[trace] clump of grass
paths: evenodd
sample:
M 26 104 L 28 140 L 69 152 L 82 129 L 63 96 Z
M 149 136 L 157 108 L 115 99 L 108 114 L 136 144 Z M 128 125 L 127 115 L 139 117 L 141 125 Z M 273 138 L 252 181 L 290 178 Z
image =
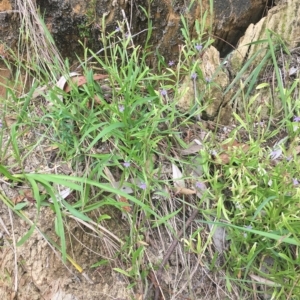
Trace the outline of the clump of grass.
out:
M 182 17 L 183 35 L 186 40 L 177 62 L 168 62 L 158 54 L 156 74 L 147 64 L 147 57 L 153 54 L 134 45 L 125 24 L 120 24 L 121 39 L 113 32 L 102 37 L 105 46 L 102 57 L 89 50 L 81 62 L 82 72 L 87 82 L 80 87 L 68 80 L 71 90 L 67 93 L 56 87 L 50 87 L 38 98 L 46 104 L 40 108 L 29 102 L 38 85 L 34 85 L 25 98 L 17 98 L 11 90 L 7 101 L 18 101 L 18 120 L 11 127 L 1 128 L 1 137 L 10 137 L 3 143 L 1 159 L 3 164 L 0 171 L 5 177 L 15 182 L 26 181 L 31 187 L 39 215 L 40 206 L 50 206 L 56 214 L 56 232 L 60 239 L 60 245 L 55 245 L 62 253 L 64 259 L 68 258 L 63 218 L 72 217 L 104 233 L 118 244 L 114 269 L 128 278 L 130 288 L 143 288 L 145 298 L 154 295 L 152 289 L 147 290 L 149 276 L 172 266 L 161 263 L 167 260 L 170 243 L 179 237 L 176 283 L 171 286 L 175 295 L 179 295 L 189 285 L 188 293 L 194 296 L 192 279 L 178 286 L 181 277 L 195 275 L 200 269 L 207 274 L 216 273 L 221 279 L 220 287 L 228 298 L 269 296 L 273 299 L 291 299 L 299 294 L 298 250 L 299 244 L 299 214 L 298 203 L 300 183 L 298 158 L 299 112 L 299 99 L 295 99 L 292 106 L 290 96 L 296 85 L 278 88 L 283 107 L 281 119 L 276 127 L 272 114 L 269 120 L 262 120 L 253 91 L 270 87 L 266 84 L 255 85 L 266 60 L 259 64 L 239 89 L 243 101 L 239 111 L 234 113 L 234 128 L 229 132 L 221 127 L 214 132 L 206 130 L 200 117 L 206 105 L 195 87 L 195 102 L 186 113 L 178 110 L 176 104 L 181 95 L 178 91 L 182 77 L 187 76 L 196 84 L 205 81 L 200 67 L 201 59 L 199 52 L 206 51 L 212 40 L 203 41 L 205 21 L 196 24 L 197 39 L 190 38 L 188 24 Z M 55 174 L 37 169 L 32 173 L 24 171 L 29 155 L 45 145 L 58 149 L 59 160 L 68 162 L 74 175 Z M 184 137 L 193 125 L 197 127 L 196 134 L 205 133 L 202 149 L 192 155 L 181 155 L 180 149 L 189 147 Z M 112 214 L 125 215 L 128 228 L 126 237 L 121 238 L 107 231 L 105 227 Z M 227 153 L 227 163 L 214 159 L 224 152 L 219 146 L 236 140 L 249 146 L 247 151 L 235 149 Z M 164 255 L 157 262 L 149 261 L 150 250 L 147 238 L 152 233 L 159 247 L 164 248 Z M 33 69 L 40 75 L 36 79 L 41 86 L 55 74 L 35 61 Z M 19 215 L 29 221 L 24 215 L 25 205 L 14 205 L 10 198 L 2 197 L 2 201 Z M 219 250 L 215 243 L 216 228 L 226 228 L 223 232 L 226 242 Z M 39 138 L 33 143 L 20 143 L 20 138 L 30 130 Z M 68 203 L 62 195 L 67 188 L 76 192 L 75 203 Z M 15 157 L 14 166 L 19 166 L 23 172 L 17 174 L 7 163 L 7 154 Z M 241 79 L 254 58 L 250 58 L 228 89 Z M 200 212 L 189 227 L 184 230 L 190 211 Z M 268 43 L 275 70 L 279 74 L 274 53 L 273 41 L 269 39 Z M 105 81 L 97 82 L 93 77 L 98 70 L 109 75 Z M 18 244 L 29 238 L 35 227 L 33 223 L 30 231 Z M 94 70 L 89 63 L 88 55 L 93 56 Z M 106 263 L 102 259 L 92 267 Z M 51 198 L 51 203 L 45 196 L 44 189 Z M 69 70 L 67 61 L 62 70 Z M 26 65 L 22 64 L 22 68 L 29 72 Z M 42 152 L 47 163 L 46 152 Z

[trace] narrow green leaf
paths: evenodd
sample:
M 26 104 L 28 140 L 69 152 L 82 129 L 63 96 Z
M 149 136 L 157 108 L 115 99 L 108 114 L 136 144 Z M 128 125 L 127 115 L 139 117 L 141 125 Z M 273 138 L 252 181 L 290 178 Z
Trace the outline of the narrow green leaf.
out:
M 18 204 L 14 206 L 14 210 L 17 210 L 15 211 L 20 210 L 21 210 L 29 204 L 25 202 L 21 203 L 18 203 Z
M 175 211 L 170 214 L 167 215 L 163 217 L 160 217 L 159 220 L 156 220 L 154 226 L 153 224 L 152 228 L 155 228 L 161 225 L 162 224 L 166 223 L 167 221 L 168 220 L 173 217 L 177 215 L 181 210 L 182 209 L 179 209 Z
M 94 147 L 95 144 L 102 138 L 108 135 L 113 135 L 113 132 L 115 129 L 124 127 L 124 123 L 120 122 L 112 124 L 104 129 L 97 135 L 93 141 L 86 150 L 87 152 Z
M 36 226 L 36 224 L 33 224 L 27 233 L 18 241 L 16 245 L 18 246 L 18 247 L 22 245 L 30 238 L 33 233 Z
M 235 228 L 240 230 L 243 231 L 251 232 L 251 233 L 266 237 L 267 238 L 275 240 L 281 242 L 279 243 L 284 243 L 300 246 L 300 243 L 298 242 L 293 238 L 286 237 L 282 236 L 269 232 L 265 232 L 245 227 L 241 227 L 234 225 L 226 223 L 219 222 L 215 222 L 209 221 L 199 220 L 200 223 L 210 224 L 214 224 L 220 226 Z
M 13 176 L 4 166 L 0 164 L 0 173 L 1 173 L 7 178 L 13 181 L 21 181 L 21 180 Z
M 127 272 L 119 268 L 113 268 L 113 270 L 118 272 L 128 277 L 131 277 L 131 275 Z
M 78 218 L 84 221 L 88 221 L 86 222 L 93 221 L 90 218 L 74 208 L 68 203 L 64 200 L 62 200 L 63 205 L 64 205 L 71 214 L 77 218 Z

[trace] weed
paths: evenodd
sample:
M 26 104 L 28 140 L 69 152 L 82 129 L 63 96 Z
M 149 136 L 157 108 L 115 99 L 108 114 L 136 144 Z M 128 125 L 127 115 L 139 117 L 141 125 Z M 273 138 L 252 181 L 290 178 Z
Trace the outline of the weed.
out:
M 208 15 L 204 11 L 202 21 L 195 24 L 197 38 L 191 39 L 188 22 L 182 16 L 182 34 L 185 39 L 178 60 L 168 62 L 157 53 L 157 70 L 151 70 L 147 64 L 147 58 L 152 55 L 147 44 L 144 48 L 133 45 L 130 33 L 125 30 L 126 24 L 120 24 L 117 31 L 107 34 L 103 30 L 102 41 L 104 48 L 102 57 L 87 48 L 81 65 L 85 83 L 81 85 L 68 78 L 68 61 L 62 66 L 56 61 L 46 68 L 39 60 L 30 60 L 26 66 L 16 57 L 18 68 L 35 75 L 37 82 L 24 97 L 18 97 L 13 89 L 9 89 L 4 108 L 10 111 L 14 110 L 18 117 L 13 125 L 5 124 L 2 115 L 0 128 L 2 145 L 0 171 L 4 179 L 18 184 L 26 182 L 31 188 L 38 218 L 42 206 L 50 207 L 55 212 L 55 230 L 60 239 L 59 245 L 43 234 L 46 239 L 68 259 L 65 220 L 74 218 L 97 233 L 101 233 L 118 245 L 112 253 L 114 260 L 113 270 L 127 277 L 129 288 L 136 289 L 141 285 L 147 290 L 148 279 L 158 289 L 154 274 L 160 278 L 164 269 L 173 269 L 170 249 L 176 248 L 176 284 L 170 285 L 177 296 L 189 285 L 189 293 L 195 297 L 192 280 L 182 283 L 180 278 L 196 276 L 197 270 L 218 275 L 225 295 L 229 297 L 252 298 L 264 293 L 276 299 L 284 299 L 287 294 L 296 296 L 300 293 L 298 284 L 299 276 L 299 208 L 300 178 L 298 158 L 299 148 L 299 99 L 292 96 L 298 88 L 298 79 L 287 87 L 281 82 L 276 56 L 276 47 L 285 47 L 280 40 L 275 46 L 270 32 L 267 41 L 268 50 L 263 59 L 248 73 L 259 52 L 248 59 L 223 94 L 240 84 L 230 104 L 235 107 L 233 125 L 229 131 L 215 123 L 215 131 L 207 130 L 201 117 L 208 105 L 196 85 L 200 84 L 207 89 L 214 85 L 214 77 L 206 79 L 201 69 L 201 55 L 214 41 L 206 37 L 206 19 Z M 67 163 L 73 175 L 55 174 L 49 169 L 44 170 L 39 166 L 31 172 L 26 171 L 26 161 L 32 152 L 39 152 L 47 165 Z M 59 68 L 67 79 L 69 92 L 52 85 L 38 96 L 46 104 L 40 108 L 32 99 L 37 88 L 55 79 Z M 19 245 L 29 239 L 37 224 L 26 216 L 26 208 L 1 194 L 1 201 L 32 226 Z M 176 105 L 186 91 L 179 91 L 183 76 L 192 84 L 194 101 L 184 113 Z M 265 107 L 257 101 L 264 91 L 269 98 L 279 96 L 282 109 L 277 116 L 272 101 L 268 102 L 269 119 L 264 118 L 262 112 Z M 119 237 L 105 228 L 114 217 L 121 218 L 126 217 L 126 235 Z M 259 82 L 261 72 L 271 59 L 278 85 L 274 90 L 268 82 Z M 88 55 L 92 57 L 96 67 L 105 71 L 109 78 L 101 81 L 94 80 L 97 70 L 90 67 Z M 150 259 L 152 249 L 148 237 L 153 235 L 158 259 Z M 58 162 L 46 155 L 45 145 L 55 151 Z M 34 132 L 34 142 L 22 140 L 29 132 Z M 100 259 L 92 268 L 107 264 L 107 260 Z M 69 203 L 66 199 L 75 190 L 75 201 Z M 191 141 L 198 142 L 196 152 L 191 151 Z M 8 164 L 8 156 L 14 156 L 13 165 Z M 220 242 L 216 241 L 217 232 L 223 236 Z M 182 147 L 192 152 L 183 155 Z M 164 256 L 159 256 L 159 248 L 163 248 Z M 191 132 L 197 136 L 192 140 Z

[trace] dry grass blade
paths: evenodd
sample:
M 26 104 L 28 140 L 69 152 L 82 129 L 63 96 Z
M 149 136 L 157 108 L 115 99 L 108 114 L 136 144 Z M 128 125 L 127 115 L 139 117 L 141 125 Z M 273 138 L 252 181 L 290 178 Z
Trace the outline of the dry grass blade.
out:
M 10 234 L 2 219 L 0 216 L 0 223 L 2 227 L 8 236 L 10 235 Z
M 13 219 L 11 209 L 8 209 L 11 224 L 12 232 L 12 236 L 14 252 L 15 271 L 15 273 L 14 280 L 15 278 L 14 287 L 14 291 L 17 292 L 18 288 L 18 265 L 17 252 L 16 241 L 14 231 Z
M 181 178 L 183 177 L 182 173 L 179 169 L 175 164 L 172 164 L 172 168 L 173 176 L 174 186 L 178 189 L 186 188 L 185 187 L 185 183 L 183 179 Z
M 248 275 L 254 280 L 259 283 L 262 284 L 273 286 L 280 286 L 280 285 L 272 281 L 256 275 L 252 274 Z
M 25 61 L 30 62 L 34 59 L 36 64 L 39 64 L 44 70 L 48 70 L 50 65 L 55 65 L 62 70 L 64 69 L 64 64 L 60 54 L 53 40 L 41 18 L 37 12 L 36 2 L 32 0 L 23 1 L 21 0 L 16 0 L 16 3 L 19 10 L 20 21 L 23 28 L 24 34 L 30 34 L 30 37 L 25 39 L 27 41 L 22 43 L 22 33 L 20 36 L 20 43 L 19 54 Z

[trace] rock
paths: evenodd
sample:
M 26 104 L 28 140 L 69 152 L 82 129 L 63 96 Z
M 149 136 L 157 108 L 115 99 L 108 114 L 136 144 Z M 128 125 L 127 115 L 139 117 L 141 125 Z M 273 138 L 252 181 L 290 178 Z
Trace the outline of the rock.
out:
M 177 103 L 178 107 L 183 111 L 189 111 L 195 102 L 196 97 L 197 97 L 199 104 L 205 106 L 205 110 L 202 117 L 206 119 L 213 120 L 224 125 L 230 124 L 231 114 L 231 107 L 226 105 L 231 94 L 229 93 L 224 97 L 223 93 L 229 82 L 229 78 L 226 72 L 222 69 L 220 61 L 220 55 L 216 48 L 211 46 L 205 50 L 199 63 L 202 74 L 202 78 L 198 78 L 195 80 L 191 79 L 190 75 L 185 77 L 178 91 L 180 97 Z
M 214 1 L 214 11 L 215 15 L 213 23 L 213 33 L 216 37 L 215 47 L 221 51 L 221 55 L 222 57 L 233 49 L 233 48 L 237 43 L 240 37 L 244 35 L 246 28 L 252 23 L 257 23 L 265 14 L 268 8 L 268 2 L 272 2 L 271 7 L 275 1 L 259 0 L 222 0 L 220 1 Z
M 249 45 L 249 43 L 267 39 L 267 28 L 276 34 L 270 35 L 275 45 L 279 37 L 291 51 L 292 55 L 290 56 L 282 52 L 278 58 L 277 63 L 281 71 L 285 86 L 288 86 L 294 79 L 289 75 L 287 70 L 296 66 L 295 70 L 299 70 L 299 65 L 298 61 L 299 55 L 298 53 L 293 54 L 293 48 L 299 47 L 300 42 L 299 38 L 300 34 L 300 27 L 298 19 L 300 12 L 300 8 L 298 0 L 285 0 L 279 2 L 277 6 L 272 8 L 268 13 L 268 15 L 262 19 L 256 24 L 250 24 L 246 31 L 244 36 L 240 40 L 238 48 L 232 52 L 229 62 L 232 75 L 236 75 L 241 69 L 245 62 L 259 52 L 260 52 L 252 62 L 251 66 L 257 66 L 265 56 L 268 49 L 268 43 L 258 43 Z M 248 107 L 248 113 L 253 113 L 259 119 L 267 119 L 271 116 L 277 116 L 281 113 L 283 108 L 282 104 L 283 102 L 278 91 L 272 90 L 273 86 L 277 86 L 277 81 L 274 69 L 272 65 L 264 76 L 263 82 L 269 83 L 271 87 L 266 87 L 260 90 L 254 95 L 255 99 L 251 107 Z M 234 100 L 240 112 L 245 111 L 240 103 L 244 103 L 242 97 L 240 96 Z M 243 81 L 250 76 L 247 69 L 242 76 Z M 261 79 L 263 74 L 258 75 Z M 273 64 L 270 58 L 271 65 Z
M 123 22 L 122 10 L 124 10 L 129 23 L 131 24 L 130 29 L 132 35 L 142 33 L 133 38 L 137 44 L 144 45 L 147 35 L 148 21 L 147 14 L 153 26 L 153 34 L 148 44 L 153 45 L 153 50 L 157 50 L 168 60 L 176 60 L 178 56 L 178 45 L 183 43 L 181 15 L 187 19 L 190 37 L 199 39 L 206 37 L 202 33 L 196 32 L 195 21 L 204 22 L 207 28 L 205 30 L 216 37 L 215 46 L 228 52 L 228 44 L 235 44 L 243 34 L 248 25 L 252 22 L 256 22 L 262 17 L 266 1 L 258 0 L 214 0 L 213 22 L 208 15 L 205 21 L 202 17 L 206 11 L 210 12 L 210 0 L 194 1 L 188 8 L 186 1 L 160 0 L 147 1 L 141 0 L 130 1 L 126 0 L 91 0 L 87 1 L 83 0 L 46 1 L 36 0 L 36 4 L 40 9 L 41 15 L 45 16 L 45 22 L 53 37 L 61 53 L 66 57 L 74 56 L 83 52 L 82 46 L 77 42 L 80 40 L 97 51 L 103 46 L 100 41 L 102 31 L 112 32 L 118 26 L 118 22 Z M 9 46 L 16 44 L 19 28 L 18 23 L 14 18 L 19 17 L 17 12 L 12 19 L 10 9 L 19 9 L 15 4 L 19 1 L 7 0 L 1 2 L 0 11 L 0 25 L 10 32 L 0 32 L 0 40 Z M 102 28 L 104 18 L 105 28 Z
M 287 45 L 289 49 L 291 49 L 299 46 L 300 42 L 299 35 L 300 37 L 300 27 L 298 17 L 300 13 L 299 0 L 286 0 L 279 3 L 279 4 L 271 9 L 266 17 L 262 18 L 257 24 L 250 24 L 246 31 L 244 36 L 240 39 L 238 48 L 233 52 L 230 60 L 232 69 L 235 74 L 241 67 L 247 57 L 251 57 L 258 51 L 267 46 L 266 42 L 263 44 L 247 45 L 252 42 L 255 41 L 263 40 L 267 38 L 266 29 L 269 29 L 276 33 Z M 265 50 L 257 57 L 255 61 L 260 61 L 267 51 Z M 273 41 L 277 37 L 273 35 Z

